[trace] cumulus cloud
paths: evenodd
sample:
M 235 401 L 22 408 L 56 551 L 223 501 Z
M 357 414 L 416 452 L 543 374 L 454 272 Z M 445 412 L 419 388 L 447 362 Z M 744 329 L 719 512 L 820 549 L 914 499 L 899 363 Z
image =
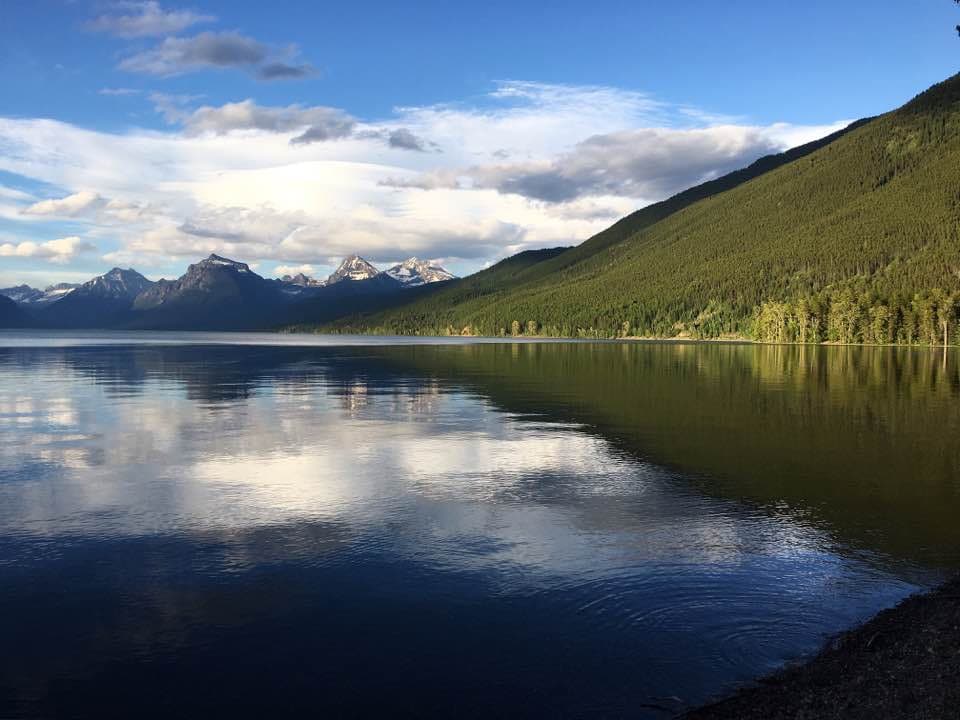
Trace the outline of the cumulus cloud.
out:
M 103 32 L 124 38 L 133 38 L 174 34 L 196 24 L 212 22 L 216 20 L 215 16 L 202 14 L 187 10 L 164 10 L 159 3 L 152 0 L 139 2 L 120 2 L 115 5 L 117 12 L 100 15 L 86 24 L 87 29 L 96 32 Z
M 391 148 L 417 151 L 422 152 L 426 152 L 426 144 L 424 140 L 405 128 L 400 128 L 389 133 L 387 141 Z
M 573 150 L 549 160 L 475 166 L 459 169 L 443 169 L 412 178 L 386 180 L 388 185 L 426 189 L 449 188 L 471 189 L 484 188 L 549 202 L 564 202 L 584 197 L 608 195 L 638 198 L 658 198 L 667 196 L 698 183 L 744 166 L 764 155 L 784 150 L 787 146 L 777 129 L 735 126 L 718 126 L 704 129 L 640 129 L 593 136 L 577 144 Z
M 127 222 L 141 220 L 153 214 L 156 209 L 145 203 L 126 201 L 114 198 L 109 200 L 94 192 L 85 190 L 60 198 L 45 199 L 34 203 L 22 210 L 23 214 L 33 216 L 45 216 L 61 218 L 95 218 L 105 221 L 113 220 Z
M 79 253 L 95 251 L 97 247 L 77 236 L 69 236 L 40 243 L 29 241 L 0 244 L 0 257 L 37 258 L 46 259 L 54 263 L 65 264 L 69 262 Z
M 189 38 L 167 37 L 156 47 L 130 56 L 120 62 L 119 69 L 131 72 L 165 77 L 172 76 L 199 69 L 255 66 L 266 59 L 269 51 L 268 47 L 252 38 L 233 32 L 205 32 Z
M 462 258 L 477 260 L 501 253 L 504 248 L 522 246 L 526 240 L 527 230 L 517 224 L 490 219 L 410 216 L 392 217 L 378 208 L 368 207 L 355 210 L 347 217 L 330 216 L 320 217 L 297 211 L 282 212 L 272 208 L 249 209 L 206 207 L 183 223 L 164 222 L 131 238 L 126 244 L 126 258 L 173 257 L 188 259 L 214 253 L 245 259 L 271 260 L 289 264 L 327 264 L 329 260 L 359 252 L 372 262 L 387 262 L 403 256 Z
M 67 217 L 76 217 L 102 207 L 106 202 L 99 194 L 89 191 L 81 191 L 59 199 L 45 199 L 31 205 L 24 210 L 24 214 Z
M 215 106 L 204 106 L 190 110 L 189 105 L 199 96 L 153 93 L 149 96 L 156 110 L 168 123 L 182 125 L 187 135 L 225 135 L 237 131 L 284 134 L 297 133 L 289 139 L 292 146 L 301 146 L 348 138 L 384 142 L 389 148 L 425 152 L 428 148 L 437 146 L 405 128 L 395 129 L 378 129 L 368 125 L 362 131 L 360 121 L 338 108 L 319 106 L 304 106 L 295 104 L 287 106 L 261 106 L 251 99 Z
M 159 209 L 148 203 L 126 201 L 114 198 L 107 201 L 100 210 L 99 217 L 103 219 L 129 223 L 146 220 L 155 216 L 159 213 Z
M 302 130 L 302 134 L 292 139 L 293 144 L 300 144 L 347 137 L 352 133 L 358 121 L 339 109 L 320 106 L 306 107 L 295 105 L 283 107 L 267 107 L 258 105 L 251 99 L 219 106 L 203 106 L 191 112 L 185 109 L 183 104 L 191 99 L 156 94 L 152 97 L 159 112 L 163 113 L 167 121 L 181 123 L 188 135 L 223 135 L 236 131 L 258 131 L 272 133 L 286 133 Z
M 275 270 L 276 275 L 280 277 L 287 276 L 294 276 L 301 274 L 311 277 L 315 276 L 316 270 L 314 266 L 310 264 L 302 264 L 300 265 L 278 265 Z

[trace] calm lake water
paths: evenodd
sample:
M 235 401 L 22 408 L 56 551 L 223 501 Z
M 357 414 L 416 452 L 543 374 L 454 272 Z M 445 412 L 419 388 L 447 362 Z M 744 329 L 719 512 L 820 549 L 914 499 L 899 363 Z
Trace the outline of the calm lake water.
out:
M 476 343 L 200 334 L 5 334 L 0 339 L 0 717 L 292 716 L 303 717 L 668 717 L 817 649 L 827 637 L 960 569 L 960 357 L 927 350 L 592 343 Z

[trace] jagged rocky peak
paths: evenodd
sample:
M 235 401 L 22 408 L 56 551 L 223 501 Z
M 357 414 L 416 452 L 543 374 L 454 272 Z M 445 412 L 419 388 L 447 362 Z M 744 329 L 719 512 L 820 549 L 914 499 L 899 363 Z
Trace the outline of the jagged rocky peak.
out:
M 25 284 L 8 288 L 0 289 L 0 294 L 14 300 L 18 305 L 39 306 L 44 306 L 60 299 L 81 286 L 75 283 L 61 283 L 51 285 L 42 290 L 34 288 Z
M 212 253 L 209 257 L 195 264 L 190 266 L 189 270 L 198 269 L 225 268 L 244 273 L 252 272 L 247 264 L 231 260 Z
M 43 291 L 33 288 L 25 284 L 22 285 L 0 289 L 0 295 L 4 296 L 12 300 L 18 304 L 32 304 L 41 300 L 44 294 Z
M 455 279 L 456 276 L 440 266 L 431 262 L 412 257 L 388 269 L 386 273 L 398 281 L 406 287 L 415 287 L 431 283 Z
M 322 280 L 318 280 L 301 272 L 294 275 L 285 275 L 280 279 L 283 284 L 293 285 L 303 287 L 318 287 L 322 286 L 326 283 Z
M 375 277 L 381 273 L 375 266 L 356 254 L 353 254 L 344 259 L 336 271 L 328 277 L 327 284 L 333 284 L 345 280 L 357 281 L 370 279 Z

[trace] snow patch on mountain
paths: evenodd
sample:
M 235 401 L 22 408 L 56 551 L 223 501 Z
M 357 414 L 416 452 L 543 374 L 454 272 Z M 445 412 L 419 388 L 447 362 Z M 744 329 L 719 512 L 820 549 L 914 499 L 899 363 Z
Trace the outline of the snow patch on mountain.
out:
M 37 289 L 24 284 L 10 288 L 0 289 L 0 294 L 7 297 L 20 305 L 25 305 L 35 307 L 42 307 L 58 300 L 76 290 L 81 285 L 70 283 L 52 285 L 43 290 Z
M 353 254 L 343 260 L 343 261 L 334 273 L 330 275 L 327 281 L 327 286 L 345 280 L 357 281 L 368 280 L 373 278 L 381 273 L 378 269 L 360 256 Z
M 413 257 L 384 271 L 406 287 L 416 287 L 431 283 L 455 279 L 455 275 L 438 265 Z

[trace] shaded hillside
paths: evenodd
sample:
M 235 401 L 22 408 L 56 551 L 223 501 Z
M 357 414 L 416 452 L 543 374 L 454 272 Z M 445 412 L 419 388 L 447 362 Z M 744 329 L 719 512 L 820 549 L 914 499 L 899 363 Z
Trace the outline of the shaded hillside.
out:
M 161 280 L 136 297 L 132 307 L 133 315 L 126 325 L 133 328 L 166 329 L 245 329 L 269 326 L 272 319 L 280 310 L 284 303 L 280 290 L 276 284 L 257 275 L 247 265 L 214 255 L 189 266 L 186 273 L 175 281 Z
M 274 324 L 283 324 L 293 329 L 303 326 L 313 326 L 317 323 L 328 322 L 343 318 L 349 318 L 390 308 L 431 295 L 448 285 L 450 281 L 433 282 L 408 288 L 386 273 L 381 273 L 368 279 L 337 282 L 314 290 L 309 297 L 298 302 L 285 309 L 282 314 L 275 319 Z
M 532 269 L 564 254 L 569 248 L 551 248 L 522 252 L 505 259 L 486 269 L 467 277 L 442 283 L 437 283 L 437 287 L 418 288 L 395 298 L 383 305 L 366 309 L 357 306 L 353 311 L 330 315 L 319 322 L 340 320 L 339 327 L 345 328 L 362 327 L 366 330 L 390 332 L 394 330 L 398 334 L 418 333 L 420 328 L 432 327 L 437 320 L 438 314 L 449 308 L 474 301 L 495 297 L 516 284 Z M 367 319 L 357 315 L 390 308 L 388 316 L 395 319 L 394 323 L 371 328 Z M 300 323 L 318 322 L 315 314 Z M 450 328 L 444 327 L 443 332 L 447 333 Z
M 29 324 L 29 319 L 26 314 L 17 305 L 14 301 L 5 296 L 0 295 L 0 328 L 15 328 L 24 327 Z
M 932 88 L 898 110 L 859 126 L 823 146 L 744 182 L 715 195 L 704 189 L 687 197 L 693 204 L 674 198 L 680 210 L 649 210 L 668 215 L 634 232 L 629 218 L 607 231 L 610 238 L 590 241 L 606 246 L 581 260 L 523 280 L 503 292 L 440 304 L 447 299 L 442 293 L 425 302 L 373 318 L 354 328 L 365 331 L 443 333 L 450 326 L 488 335 L 535 329 L 539 334 L 602 337 L 637 335 L 712 337 L 730 333 L 780 340 L 807 340 L 932 342 L 935 330 L 941 337 L 944 323 L 952 340 L 956 326 L 955 295 L 960 285 L 960 75 Z M 762 302 L 778 300 L 772 320 L 758 329 L 755 318 Z

